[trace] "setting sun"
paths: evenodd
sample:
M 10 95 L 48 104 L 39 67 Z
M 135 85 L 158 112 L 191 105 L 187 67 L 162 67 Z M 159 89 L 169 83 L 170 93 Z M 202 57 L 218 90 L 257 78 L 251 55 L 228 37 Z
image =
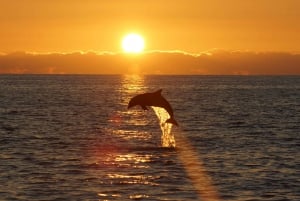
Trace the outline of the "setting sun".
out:
M 144 39 L 140 35 L 133 33 L 126 35 L 122 40 L 122 47 L 124 51 L 124 52 L 129 53 L 139 53 L 143 51 L 144 47 Z

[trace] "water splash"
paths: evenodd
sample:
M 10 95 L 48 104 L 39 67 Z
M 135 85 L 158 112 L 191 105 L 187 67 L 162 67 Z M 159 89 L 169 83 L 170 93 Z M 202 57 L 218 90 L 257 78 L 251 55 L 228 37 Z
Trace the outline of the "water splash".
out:
M 162 147 L 175 147 L 176 145 L 175 139 L 173 134 L 171 132 L 172 128 L 172 124 L 168 123 L 165 123 L 167 119 L 171 118 L 170 117 L 168 113 L 165 109 L 160 107 L 156 107 L 152 106 L 151 108 L 153 109 L 159 120 L 160 126 L 160 127 L 162 131 L 161 141 Z

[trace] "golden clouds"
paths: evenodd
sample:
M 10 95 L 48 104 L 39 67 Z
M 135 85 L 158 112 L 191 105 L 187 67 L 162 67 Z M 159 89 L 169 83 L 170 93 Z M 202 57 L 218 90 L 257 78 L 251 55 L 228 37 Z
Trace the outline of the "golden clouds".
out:
M 281 53 L 271 52 L 262 53 L 244 52 L 214 51 L 214 52 L 196 55 L 189 54 L 181 52 L 150 52 L 134 56 L 130 56 L 123 54 L 107 54 L 85 53 L 79 53 L 61 54 L 57 53 L 43 54 L 34 54 L 22 53 L 6 54 L 0 55 L 0 73 L 33 73 L 46 74 L 51 73 L 58 74 L 62 73 L 71 74 L 125 74 L 130 73 L 132 66 L 138 67 L 138 72 L 145 74 L 192 74 L 215 75 L 237 75 L 241 74 L 246 75 L 300 75 L 300 54 Z

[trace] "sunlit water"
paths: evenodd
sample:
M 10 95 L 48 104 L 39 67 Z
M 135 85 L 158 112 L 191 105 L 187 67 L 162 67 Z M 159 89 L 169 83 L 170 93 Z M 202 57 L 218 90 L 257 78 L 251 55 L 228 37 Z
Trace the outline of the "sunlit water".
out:
M 161 200 L 206 200 L 210 199 L 251 201 L 256 200 L 300 200 L 300 177 L 299 173 L 300 163 L 300 129 L 299 117 L 300 77 L 294 76 L 277 77 L 201 76 L 78 76 L 72 75 L 50 76 L 34 75 L 18 76 L 0 75 L 0 200 Z M 161 127 L 164 122 L 159 120 L 153 110 L 143 111 L 139 106 L 127 111 L 127 104 L 133 96 L 141 93 L 154 91 L 163 88 L 163 95 L 171 104 L 180 127 L 173 126 L 169 133 L 174 136 L 164 144 Z

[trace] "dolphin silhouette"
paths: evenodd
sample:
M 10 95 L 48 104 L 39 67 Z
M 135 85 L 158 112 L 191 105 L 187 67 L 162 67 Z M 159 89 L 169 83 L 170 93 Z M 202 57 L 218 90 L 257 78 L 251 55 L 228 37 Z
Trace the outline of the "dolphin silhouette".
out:
M 171 106 L 167 100 L 161 95 L 162 89 L 159 90 L 152 93 L 146 93 L 138 95 L 137 95 L 130 100 L 128 105 L 128 109 L 134 106 L 139 105 L 145 110 L 148 110 L 147 106 L 152 106 L 159 107 L 163 108 L 169 113 L 170 117 L 167 121 L 166 119 L 166 123 L 171 123 L 177 126 L 178 126 L 178 124 L 176 120 L 174 119 L 174 115 L 173 110 Z

